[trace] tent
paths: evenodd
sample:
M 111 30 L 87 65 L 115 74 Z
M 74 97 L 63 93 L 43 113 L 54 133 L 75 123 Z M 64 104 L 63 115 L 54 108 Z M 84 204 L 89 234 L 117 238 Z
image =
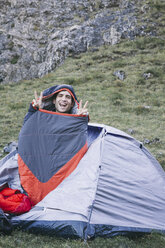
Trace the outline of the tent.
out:
M 35 233 L 46 234 L 72 238 L 79 238 L 86 239 L 93 238 L 98 236 L 109 237 L 120 234 L 147 233 L 153 231 L 165 233 L 165 173 L 157 161 L 143 145 L 143 144 L 127 134 L 119 130 L 112 127 L 100 124 L 89 123 L 87 126 L 87 137 L 88 149 L 75 168 L 55 189 L 49 192 L 28 212 L 18 216 L 13 216 L 11 220 L 13 226 Z M 0 186 L 6 180 L 10 188 L 22 189 L 20 182 L 20 176 L 18 170 L 18 151 L 16 149 L 0 161 Z

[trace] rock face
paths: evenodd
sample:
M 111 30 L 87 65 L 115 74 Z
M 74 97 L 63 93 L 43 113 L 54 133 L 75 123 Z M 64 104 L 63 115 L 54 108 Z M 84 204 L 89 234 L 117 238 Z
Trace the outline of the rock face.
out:
M 24 79 L 30 79 L 43 76 L 53 70 L 62 63 L 69 53 L 74 54 L 86 51 L 92 47 L 96 47 L 105 44 L 113 45 L 119 42 L 121 38 L 128 38 L 132 39 L 141 32 L 136 26 L 135 7 L 135 1 L 117 0 L 29 0 L 0 0 L 0 83 L 5 83 L 11 81 L 18 81 Z

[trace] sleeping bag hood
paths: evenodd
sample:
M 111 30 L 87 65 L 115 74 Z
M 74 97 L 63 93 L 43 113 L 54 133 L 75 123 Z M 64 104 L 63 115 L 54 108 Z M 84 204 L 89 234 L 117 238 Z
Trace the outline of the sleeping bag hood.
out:
M 52 98 L 56 96 L 55 95 L 59 92 L 64 90 L 68 91 L 71 95 L 74 101 L 74 105 L 73 108 L 72 108 L 70 113 L 72 114 L 76 114 L 77 111 L 76 111 L 79 105 L 76 95 L 72 86 L 63 84 L 64 85 L 59 85 L 53 86 L 47 89 L 43 92 L 43 108 L 46 109 L 55 111 L 54 106 L 52 106 Z
M 61 91 L 66 90 L 70 93 L 74 101 L 74 105 L 71 109 L 70 114 L 76 114 L 79 107 L 79 103 L 77 99 L 76 95 L 72 86 L 70 85 L 63 84 L 61 85 L 56 85 L 49 88 L 43 91 L 42 108 L 43 109 L 50 111 L 56 111 L 55 106 L 52 101 L 56 94 Z M 24 119 L 24 123 L 28 120 L 30 116 L 38 110 L 38 108 L 34 107 L 33 106 L 33 102 L 32 102 L 29 107 L 29 109 Z

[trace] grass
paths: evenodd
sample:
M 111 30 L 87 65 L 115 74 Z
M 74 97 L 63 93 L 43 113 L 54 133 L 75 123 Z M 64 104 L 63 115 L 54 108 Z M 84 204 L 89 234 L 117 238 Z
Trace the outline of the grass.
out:
M 165 55 L 164 44 L 164 36 L 165 32 L 164 27 L 165 21 L 160 11 L 164 12 L 164 5 L 163 1 L 147 1 L 151 11 L 144 14 L 140 18 L 155 21 L 158 35 L 154 37 L 149 36 L 137 38 L 133 41 L 124 40 L 119 44 L 112 46 L 104 46 L 95 51 L 77 55 L 73 57 L 68 57 L 63 65 L 53 72 L 39 79 L 24 81 L 17 83 L 10 83 L 6 85 L 0 85 L 0 104 L 1 108 L 0 117 L 0 151 L 8 143 L 12 141 L 17 140 L 24 116 L 33 97 L 34 90 L 40 91 L 56 84 L 64 83 L 73 85 L 79 99 L 88 100 L 89 104 L 90 121 L 109 125 L 129 133 L 129 130 L 133 130 L 133 136 L 142 142 L 146 140 L 151 141 L 145 145 L 160 163 L 165 171 L 165 134 L 164 130 L 165 116 L 165 88 L 164 59 Z M 97 238 L 85 243 L 80 240 L 68 240 L 26 233 L 19 231 L 15 231 L 9 236 L 0 236 L 0 247 L 66 247 L 113 247 L 146 248 L 165 247 L 165 235 L 152 233 L 152 234 L 132 238 L 118 236 L 111 239 L 105 238 Z M 126 78 L 122 81 L 113 75 L 116 70 L 121 70 L 125 72 Z M 143 76 L 147 73 L 151 74 L 147 79 Z M 156 14 L 159 8 L 159 15 Z M 160 7 L 161 3 L 163 7 Z
M 47 236 L 42 236 L 34 234 L 26 233 L 21 232 L 23 231 L 13 231 L 10 237 L 8 236 L 4 236 L 0 238 L 0 247 L 4 247 L 13 248 L 17 247 L 24 248 L 32 247 L 39 248 L 50 248 L 48 247 L 55 248 L 143 248 L 148 248 L 152 247 L 155 248 L 159 247 L 160 248 L 164 248 L 165 237 L 163 235 L 159 234 L 153 234 L 137 237 L 132 238 L 119 236 L 114 238 L 109 239 L 103 238 L 97 238 L 93 240 L 87 242 L 80 240 L 72 240 L 68 239 L 58 238 Z

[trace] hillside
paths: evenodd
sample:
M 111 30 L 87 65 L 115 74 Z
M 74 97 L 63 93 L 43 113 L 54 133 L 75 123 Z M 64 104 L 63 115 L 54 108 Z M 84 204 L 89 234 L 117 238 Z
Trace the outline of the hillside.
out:
M 69 55 L 73 55 L 92 50 L 103 45 L 113 45 L 120 42 L 123 39 L 133 40 L 137 37 L 149 35 L 150 36 L 158 35 L 157 30 L 157 23 L 159 23 L 159 18 L 160 14 L 157 13 L 154 18 L 150 15 L 152 9 L 159 10 L 159 2 L 154 0 L 150 1 L 106 0 L 98 0 L 94 1 L 88 0 L 61 0 L 63 1 L 51 0 L 47 1 L 43 0 L 0 0 L 0 7 L 0 83 L 2 84 L 13 81 L 17 82 L 23 79 L 28 79 L 39 78 L 47 74 L 60 66 Z

